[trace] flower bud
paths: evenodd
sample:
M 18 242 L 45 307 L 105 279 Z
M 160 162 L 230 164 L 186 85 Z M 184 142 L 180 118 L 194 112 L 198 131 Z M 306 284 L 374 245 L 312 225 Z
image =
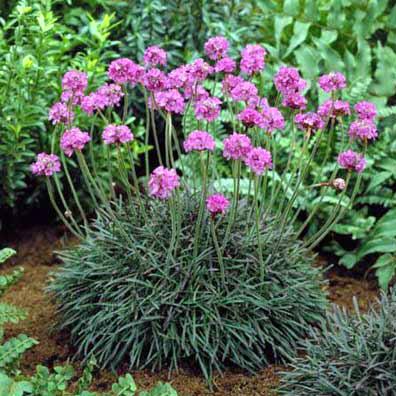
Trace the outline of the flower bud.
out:
M 344 179 L 340 178 L 337 178 L 332 181 L 332 186 L 336 189 L 341 191 L 345 189 L 346 185 L 346 183 Z

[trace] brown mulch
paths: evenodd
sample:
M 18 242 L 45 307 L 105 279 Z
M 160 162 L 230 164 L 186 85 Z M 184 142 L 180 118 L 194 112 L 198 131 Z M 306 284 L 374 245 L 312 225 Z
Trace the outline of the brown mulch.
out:
M 61 248 L 64 244 L 73 242 L 62 240 L 59 231 L 45 227 L 29 228 L 18 234 L 18 239 L 12 238 L 6 245 L 15 248 L 18 252 L 17 256 L 4 265 L 5 272 L 14 266 L 23 266 L 25 270 L 23 278 L 7 292 L 2 300 L 27 310 L 28 315 L 27 319 L 17 324 L 9 325 L 6 329 L 7 338 L 22 333 L 30 336 L 39 341 L 38 345 L 25 353 L 21 368 L 26 373 L 32 373 L 38 363 L 51 366 L 67 363 L 73 354 L 67 339 L 67 334 L 60 333 L 55 330 L 56 318 L 55 306 L 48 296 L 45 291 L 52 270 L 56 269 L 57 261 L 53 251 Z M 230 370 L 226 372 L 224 376 L 217 376 L 214 381 L 215 385 L 214 393 L 210 393 L 202 377 L 199 373 L 188 367 L 170 375 L 171 383 L 181 396 L 202 396 L 206 395 L 223 396 L 266 396 L 275 395 L 274 391 L 279 383 L 276 373 L 279 367 L 271 366 L 252 376 L 240 371 Z M 344 306 L 348 309 L 352 309 L 352 296 L 356 296 L 362 310 L 366 310 L 370 302 L 377 298 L 378 292 L 374 281 L 347 277 L 338 270 L 331 270 L 328 275 L 329 279 L 329 295 L 332 302 Z M 159 381 L 169 381 L 168 372 L 151 373 L 150 371 L 131 372 L 140 389 L 147 389 Z M 101 371 L 95 375 L 95 390 L 106 391 L 116 378 L 112 373 Z M 79 362 L 73 362 L 74 366 L 79 370 Z M 125 374 L 122 370 L 117 374 Z

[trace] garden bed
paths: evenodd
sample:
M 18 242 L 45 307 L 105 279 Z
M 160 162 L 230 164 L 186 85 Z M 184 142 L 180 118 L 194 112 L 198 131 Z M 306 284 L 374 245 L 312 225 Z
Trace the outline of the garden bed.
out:
M 24 266 L 25 274 L 21 281 L 10 289 L 4 297 L 5 301 L 27 310 L 29 318 L 17 324 L 9 325 L 6 329 L 6 337 L 24 333 L 41 342 L 25 354 L 22 360 L 22 371 L 32 374 L 37 364 L 44 364 L 50 366 L 66 363 L 73 354 L 73 349 L 68 344 L 67 334 L 58 332 L 54 329 L 55 323 L 55 307 L 43 290 L 50 278 L 50 272 L 54 270 L 58 264 L 57 259 L 53 252 L 66 243 L 73 243 L 61 237 L 62 230 L 52 227 L 33 227 L 8 237 L 7 245 L 16 249 L 18 253 L 17 257 L 6 264 L 3 270 L 4 272 L 12 266 Z M 279 367 L 271 366 L 254 376 L 250 376 L 240 371 L 228 370 L 224 377 L 215 377 L 215 396 L 241 396 L 272 395 L 278 381 L 276 373 Z M 359 279 L 336 268 L 328 271 L 330 299 L 335 303 L 351 309 L 352 303 L 352 296 L 356 296 L 362 310 L 365 310 L 378 294 L 375 282 L 371 280 Z M 170 379 L 172 384 L 181 396 L 197 396 L 210 394 L 201 375 L 186 363 L 180 373 L 172 373 Z M 153 385 L 158 381 L 168 381 L 168 372 L 165 370 L 154 374 L 149 371 L 136 371 L 132 373 L 138 385 L 143 389 Z M 109 372 L 101 371 L 96 374 L 94 382 L 96 390 L 107 390 L 116 377 Z M 118 372 L 119 375 L 128 370 L 124 369 Z M 75 366 L 79 366 L 77 361 Z

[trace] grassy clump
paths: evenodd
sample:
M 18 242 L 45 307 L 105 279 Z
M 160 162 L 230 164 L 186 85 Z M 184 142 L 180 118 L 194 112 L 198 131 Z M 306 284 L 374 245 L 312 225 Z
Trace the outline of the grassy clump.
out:
M 170 252 L 169 246 L 172 240 L 171 219 L 167 202 L 149 200 L 146 209 L 150 222 L 141 221 L 132 208 L 117 207 L 115 216 L 100 212 L 88 237 L 79 245 L 61 253 L 64 265 L 56 274 L 51 288 L 58 302 L 62 328 L 68 329 L 79 354 L 87 358 L 93 355 L 103 367 L 116 367 L 126 360 L 132 368 L 177 368 L 183 358 L 197 362 L 206 378 L 211 378 L 213 370 L 222 370 L 228 363 L 254 372 L 272 361 L 285 361 L 293 355 L 298 340 L 305 335 L 308 325 L 323 319 L 326 306 L 321 270 L 312 266 L 313 257 L 295 239 L 291 229 L 287 229 L 279 236 L 279 225 L 272 220 L 262 222 L 260 231 L 266 265 L 264 282 L 260 280 L 256 232 L 247 232 L 254 224 L 247 224 L 249 208 L 240 208 L 224 253 L 225 284 L 222 279 L 216 252 L 209 228 L 209 219 L 204 223 L 197 257 L 193 257 L 195 224 L 198 210 L 196 200 L 188 197 L 179 201 L 177 215 L 182 217 L 181 226 Z M 221 245 L 227 226 L 224 219 L 217 227 L 218 238 Z
M 374 306 L 365 314 L 360 313 L 355 300 L 355 315 L 350 315 L 344 310 L 337 308 L 328 314 L 328 319 L 322 329 L 312 329 L 310 338 L 302 342 L 301 348 L 304 353 L 302 357 L 294 358 L 291 366 L 293 370 L 282 374 L 282 381 L 281 394 L 293 396 L 318 395 L 361 396 L 388 396 L 396 394 L 396 291 L 389 296 L 383 295 L 379 304 Z

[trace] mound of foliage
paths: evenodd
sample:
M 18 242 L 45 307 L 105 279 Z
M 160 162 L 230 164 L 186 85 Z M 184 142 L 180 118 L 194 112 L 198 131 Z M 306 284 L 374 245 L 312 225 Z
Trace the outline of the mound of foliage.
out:
M 355 311 L 354 315 L 349 314 L 344 310 L 337 308 L 333 312 L 328 314 L 327 323 L 320 329 L 310 329 L 311 336 L 300 344 L 301 357 L 294 358 L 291 365 L 292 370 L 282 374 L 282 381 L 281 394 L 293 396 L 323 395 L 374 396 L 386 396 L 396 394 L 396 363 L 395 356 L 396 346 L 395 342 L 396 326 L 396 293 L 394 289 L 389 297 L 384 294 L 378 304 L 373 305 L 366 314 L 361 314 L 355 301 Z
M 293 237 L 292 229 L 287 229 L 281 239 L 278 224 L 268 219 L 260 228 L 266 272 L 262 282 L 257 255 L 257 240 L 255 235 L 246 234 L 248 208 L 240 208 L 230 241 L 224 253 L 225 274 L 221 274 L 215 245 L 210 235 L 209 218 L 203 227 L 198 256 L 194 258 L 194 236 L 198 205 L 196 200 L 186 196 L 178 208 L 178 215 L 181 219 L 180 239 L 174 242 L 173 255 L 169 254 L 168 246 L 172 236 L 171 216 L 168 205 L 161 201 L 149 201 L 148 215 L 151 221 L 147 223 L 136 217 L 134 210 L 117 207 L 116 219 L 104 212 L 100 214 L 88 236 L 79 246 L 61 253 L 64 266 L 56 274 L 51 288 L 60 306 L 61 326 L 70 330 L 72 340 L 78 347 L 78 353 L 88 358 L 93 355 L 102 366 L 116 367 L 125 360 L 134 368 L 159 368 L 165 365 L 176 369 L 184 358 L 196 361 L 207 378 L 211 377 L 213 370 L 222 370 L 228 362 L 252 372 L 261 368 L 274 358 L 278 361 L 285 361 L 293 354 L 298 340 L 304 336 L 308 325 L 322 319 L 326 303 L 320 269 L 311 267 L 313 259 Z M 220 240 L 226 231 L 227 222 L 222 222 L 217 229 Z M 277 250 L 272 249 L 281 240 Z
M 137 387 L 131 375 L 127 374 L 123 377 L 119 377 L 117 382 L 112 385 L 110 392 L 101 393 L 89 391 L 93 378 L 93 371 L 96 365 L 95 359 L 91 359 L 88 363 L 79 379 L 75 380 L 75 371 L 71 365 L 53 367 L 50 371 L 46 366 L 38 365 L 35 374 L 28 376 L 21 373 L 19 365 L 24 353 L 39 342 L 25 335 L 22 334 L 9 339 L 0 346 L 0 396 L 21 396 L 26 395 L 41 396 L 136 396 Z M 2 340 L 4 333 L 4 323 L 16 323 L 26 318 L 26 314 L 23 310 L 5 303 L 0 303 L 0 336 Z M 0 295 L 2 295 L 22 277 L 23 267 L 15 270 L 10 274 L 0 276 Z M 167 383 L 160 383 L 150 391 L 141 391 L 138 396 L 177 396 L 177 392 Z M 16 253 L 13 249 L 5 248 L 0 250 L 0 265 Z

